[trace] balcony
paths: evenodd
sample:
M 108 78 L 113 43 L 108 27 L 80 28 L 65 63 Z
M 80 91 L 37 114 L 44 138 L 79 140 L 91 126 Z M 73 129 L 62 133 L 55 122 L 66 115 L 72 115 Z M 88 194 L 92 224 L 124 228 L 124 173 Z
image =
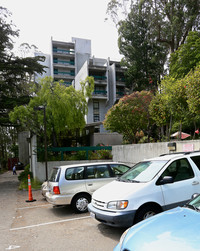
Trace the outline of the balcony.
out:
M 116 98 L 118 99 L 122 98 L 125 94 L 125 92 L 121 91 L 117 91 L 116 94 Z
M 75 65 L 75 62 L 73 61 L 60 60 L 54 59 L 53 62 L 55 64 L 68 65 Z
M 54 76 L 56 76 L 56 78 L 63 79 L 74 79 L 75 73 L 74 72 L 70 72 L 58 71 L 54 71 Z
M 62 54 L 67 55 L 74 55 L 75 53 L 75 51 L 74 50 L 70 50 L 57 48 L 53 48 L 53 53 L 61 54 L 64 55 Z
M 107 91 L 105 90 L 94 90 L 93 94 L 92 95 L 93 97 L 103 99 L 101 98 L 105 99 L 106 98 L 107 100 Z
M 99 84 L 103 84 L 106 85 L 107 83 L 107 77 L 106 76 L 96 75 L 91 75 L 89 76 L 94 77 L 94 79 L 95 83 Z

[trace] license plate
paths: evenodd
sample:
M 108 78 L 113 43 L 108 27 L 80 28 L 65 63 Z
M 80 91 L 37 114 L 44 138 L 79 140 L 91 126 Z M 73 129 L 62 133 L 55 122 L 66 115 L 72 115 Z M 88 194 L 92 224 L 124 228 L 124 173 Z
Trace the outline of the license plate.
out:
M 90 216 L 94 219 L 95 219 L 95 214 L 92 212 L 90 212 Z

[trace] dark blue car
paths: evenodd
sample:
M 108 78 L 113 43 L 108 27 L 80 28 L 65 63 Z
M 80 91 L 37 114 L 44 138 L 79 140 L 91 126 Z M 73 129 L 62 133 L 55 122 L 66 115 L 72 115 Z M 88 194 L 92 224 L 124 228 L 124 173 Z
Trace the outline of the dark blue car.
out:
M 164 212 L 150 218 L 139 223 L 126 230 L 121 237 L 120 242 L 114 249 L 114 251 L 184 251 L 200 251 L 200 194 L 192 200 L 183 207 L 178 207 L 174 209 Z

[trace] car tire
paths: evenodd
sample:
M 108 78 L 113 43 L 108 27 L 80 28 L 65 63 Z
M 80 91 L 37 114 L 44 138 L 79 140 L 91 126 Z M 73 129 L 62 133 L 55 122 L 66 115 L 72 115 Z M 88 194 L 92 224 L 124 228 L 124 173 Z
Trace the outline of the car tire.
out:
M 88 208 L 87 207 L 91 200 L 90 196 L 86 194 L 80 194 L 73 198 L 72 202 L 72 206 L 74 210 L 78 213 L 84 213 L 88 211 Z
M 135 223 L 137 223 L 141 221 L 149 218 L 161 212 L 160 208 L 156 206 L 152 205 L 149 205 L 145 206 L 138 210 L 137 214 L 136 212 Z

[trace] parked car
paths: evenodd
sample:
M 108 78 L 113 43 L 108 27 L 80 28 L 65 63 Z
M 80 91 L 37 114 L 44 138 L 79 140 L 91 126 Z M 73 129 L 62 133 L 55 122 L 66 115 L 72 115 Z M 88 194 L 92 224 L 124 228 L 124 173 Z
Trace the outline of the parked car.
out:
M 147 251 L 151 250 L 158 251 L 180 251 L 184 250 L 191 251 L 195 251 L 200 250 L 200 197 L 199 195 L 196 197 L 183 207 L 177 207 L 173 209 L 166 211 L 146 220 L 145 220 L 126 230 L 121 237 L 120 241 L 113 251 L 123 251 L 127 250 L 142 251 Z
M 74 165 L 67 165 L 53 168 L 50 177 L 49 181 L 47 183 L 48 189 L 47 187 L 46 197 L 47 201 L 55 205 L 66 205 L 71 204 L 75 211 L 81 213 L 87 211 L 87 205 L 91 200 L 91 196 L 94 191 L 104 185 L 112 181 L 130 169 L 130 167 L 124 164 L 113 162 L 104 162 L 100 163 L 97 162 L 93 163 L 89 163 Z
M 188 202 L 193 194 L 200 192 L 200 152 L 168 154 L 140 162 L 118 179 L 100 188 L 93 193 L 91 202 L 88 206 L 88 209 L 92 217 L 105 224 L 118 227 L 129 227 L 138 222 L 166 210 L 183 205 Z
M 48 183 L 47 181 L 44 181 L 41 186 L 42 195 L 45 197 L 46 197 L 46 193 L 49 192 Z

